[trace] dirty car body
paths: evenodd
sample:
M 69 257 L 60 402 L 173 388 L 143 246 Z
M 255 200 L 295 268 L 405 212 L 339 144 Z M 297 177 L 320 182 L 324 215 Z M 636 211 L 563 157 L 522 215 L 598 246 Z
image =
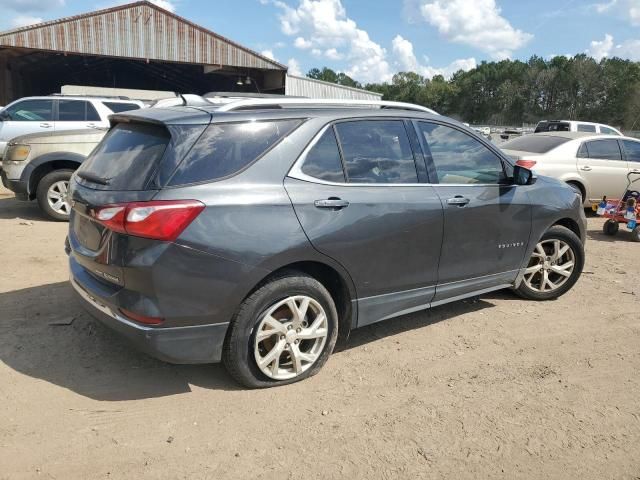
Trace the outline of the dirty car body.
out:
M 72 208 L 67 246 L 72 285 L 85 305 L 96 317 L 134 342 L 142 351 L 174 364 L 219 362 L 236 338 L 228 332 L 249 307 L 241 307 L 270 284 L 296 273 L 321 284 L 335 305 L 337 329 L 342 332 L 430 307 L 500 289 L 518 287 L 538 242 L 553 225 L 562 225 L 583 242 L 586 222 L 579 197 L 562 182 L 542 177 L 519 184 L 513 179 L 514 167 L 500 151 L 465 126 L 441 116 L 417 111 L 369 108 L 290 108 L 219 112 L 214 108 L 200 106 L 142 110 L 112 117 L 113 128 L 71 180 Z M 496 172 L 470 173 L 463 168 L 435 164 L 434 158 L 448 147 L 441 135 L 462 141 L 458 154 L 470 148 L 495 161 Z M 128 221 L 165 207 L 183 209 L 190 220 L 183 229 L 164 237 L 156 232 L 164 226 L 153 224 L 149 235 Z M 136 140 L 136 136 L 155 145 L 121 169 L 105 168 L 103 157 L 115 158 L 109 144 Z M 272 370 L 274 379 L 291 379 L 275 362 L 256 374 L 265 386 Z M 255 325 L 247 330 L 247 340 L 260 359 Z M 265 132 L 271 132 L 271 141 L 255 146 L 250 139 Z M 366 149 L 388 152 L 384 161 L 371 160 Z M 283 348 L 294 347 L 294 337 L 285 331 Z M 327 304 L 319 300 L 316 310 L 328 310 Z M 293 351 L 282 358 L 294 365 Z M 335 156 L 337 168 L 327 166 Z

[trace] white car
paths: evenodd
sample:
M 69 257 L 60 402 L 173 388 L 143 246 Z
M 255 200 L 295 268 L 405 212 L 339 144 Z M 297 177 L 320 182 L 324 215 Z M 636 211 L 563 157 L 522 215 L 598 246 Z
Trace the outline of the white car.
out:
M 37 97 L 27 97 L 16 100 L 0 110 L 0 159 L 2 159 L 7 143 L 13 138 L 27 134 L 50 131 L 72 130 L 98 128 L 109 128 L 108 115 L 128 110 L 140 109 L 145 105 L 140 101 L 121 98 L 53 95 Z
M 611 126 L 599 123 L 571 120 L 544 120 L 537 123 L 534 133 L 562 131 L 573 132 L 597 133 L 622 136 L 622 133 L 617 129 Z
M 500 148 L 519 165 L 529 168 L 538 174 L 556 178 L 569 184 L 581 195 L 586 206 L 598 202 L 605 196 L 612 198 L 621 197 L 625 191 L 627 183 L 627 174 L 632 171 L 640 173 L 640 140 L 623 136 L 616 137 L 578 132 L 550 132 L 522 136 L 501 144 Z

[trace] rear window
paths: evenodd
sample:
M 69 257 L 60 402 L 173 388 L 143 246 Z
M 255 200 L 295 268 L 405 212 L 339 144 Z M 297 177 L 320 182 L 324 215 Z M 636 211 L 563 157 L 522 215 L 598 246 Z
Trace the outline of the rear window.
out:
M 276 121 L 213 124 L 208 127 L 176 170 L 169 182 L 170 186 L 183 185 L 211 181 L 227 177 L 238 172 L 252 163 L 260 157 L 300 124 L 302 120 L 284 120 Z
M 140 105 L 133 103 L 109 102 L 103 102 L 103 104 L 113 112 L 116 113 L 127 111 L 140 109 Z
M 120 123 L 110 130 L 100 143 L 78 170 L 78 176 L 82 182 L 88 184 L 94 188 L 114 190 L 142 190 L 161 159 L 170 140 L 170 133 L 163 126 L 131 123 Z
M 554 122 L 542 121 L 544 122 L 539 122 L 535 129 L 534 133 L 556 131 L 570 131 L 570 124 L 566 122 Z
M 567 138 L 543 135 L 525 135 L 506 142 L 500 145 L 500 149 L 519 151 L 542 154 L 550 151 L 571 140 Z

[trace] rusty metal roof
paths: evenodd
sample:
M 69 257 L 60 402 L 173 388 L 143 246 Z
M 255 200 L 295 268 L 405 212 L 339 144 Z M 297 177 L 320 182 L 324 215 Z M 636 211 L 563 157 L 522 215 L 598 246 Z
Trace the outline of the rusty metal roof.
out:
M 276 70 L 286 70 L 287 67 L 157 6 L 146 0 L 20 28 L 0 33 L 0 46 L 15 47 L 79 54 L 154 60 L 195 64 Z

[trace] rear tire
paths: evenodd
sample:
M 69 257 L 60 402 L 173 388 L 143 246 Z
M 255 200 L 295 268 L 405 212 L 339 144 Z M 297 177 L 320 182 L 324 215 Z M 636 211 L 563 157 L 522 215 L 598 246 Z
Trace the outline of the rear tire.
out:
M 603 225 L 603 232 L 604 234 L 609 236 L 613 236 L 617 234 L 619 230 L 619 226 L 618 222 L 613 219 L 608 219 Z
M 314 278 L 297 272 L 290 272 L 266 282 L 243 301 L 229 328 L 223 351 L 223 362 L 230 375 L 243 386 L 250 388 L 265 388 L 293 383 L 314 375 L 321 369 L 334 349 L 338 332 L 338 317 L 334 301 L 324 286 Z M 293 308 L 297 308 L 301 315 L 296 315 Z
M 577 235 L 565 227 L 556 225 L 550 228 L 542 237 L 536 246 L 527 267 L 523 280 L 515 292 L 520 296 L 526 299 L 539 301 L 556 299 L 570 290 L 580 277 L 584 264 L 584 246 Z
M 68 192 L 69 182 L 74 170 L 62 169 L 52 171 L 43 177 L 38 184 L 36 192 L 37 202 L 44 213 L 50 218 L 56 221 L 68 221 L 71 208 L 66 196 Z
M 631 232 L 631 237 L 632 241 L 636 242 L 640 242 L 640 226 L 636 226 Z

